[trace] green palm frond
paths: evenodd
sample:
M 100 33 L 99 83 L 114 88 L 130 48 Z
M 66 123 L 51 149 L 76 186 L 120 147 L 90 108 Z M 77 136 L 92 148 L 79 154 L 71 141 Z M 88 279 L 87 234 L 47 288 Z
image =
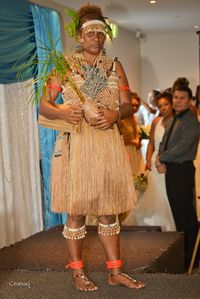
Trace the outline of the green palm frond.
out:
M 109 37 L 112 42 L 113 40 L 113 34 L 112 29 L 108 22 L 107 23 L 108 18 L 106 17 L 104 17 L 104 21 L 105 27 L 106 32 Z
M 46 89 L 47 83 L 56 75 L 61 82 L 66 81 L 78 95 L 82 102 L 84 102 L 84 99 L 81 93 L 77 87 L 72 77 L 69 63 L 63 53 L 56 48 L 56 46 L 59 41 L 59 38 L 55 43 L 50 32 L 48 33 L 49 37 L 50 45 L 49 47 L 45 45 L 40 42 L 41 46 L 39 48 L 40 52 L 40 60 L 37 56 L 33 61 L 24 63 L 21 65 L 17 62 L 14 66 L 14 68 L 17 73 L 17 76 L 21 81 L 22 77 L 23 71 L 33 66 L 37 66 L 37 71 L 39 68 L 39 72 L 36 73 L 33 78 L 27 86 L 33 85 L 35 89 L 31 94 L 29 100 L 31 102 L 34 104 L 39 104 L 41 93 L 46 94 Z
M 73 38 L 76 37 L 79 25 L 80 18 L 77 12 L 76 11 L 69 8 L 65 8 L 65 12 L 68 16 L 72 17 L 72 18 L 71 22 L 67 24 L 64 26 L 64 30 L 67 31 L 68 35 Z

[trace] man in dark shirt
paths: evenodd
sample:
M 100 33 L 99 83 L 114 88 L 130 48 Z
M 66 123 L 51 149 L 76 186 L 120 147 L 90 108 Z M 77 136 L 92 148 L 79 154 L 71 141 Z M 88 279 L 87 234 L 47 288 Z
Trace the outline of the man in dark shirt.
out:
M 173 107 L 175 111 L 175 115 L 171 125 L 167 128 L 160 146 L 157 159 L 156 160 L 156 166 L 159 173 L 165 173 L 167 194 L 175 221 L 177 231 L 183 231 L 185 234 L 185 257 L 186 265 L 188 264 L 191 258 L 198 230 L 198 222 L 194 206 L 194 194 L 195 170 L 193 162 L 196 156 L 200 133 L 200 125 L 197 119 L 191 111 L 190 109 L 192 93 L 188 86 L 178 86 L 173 92 Z

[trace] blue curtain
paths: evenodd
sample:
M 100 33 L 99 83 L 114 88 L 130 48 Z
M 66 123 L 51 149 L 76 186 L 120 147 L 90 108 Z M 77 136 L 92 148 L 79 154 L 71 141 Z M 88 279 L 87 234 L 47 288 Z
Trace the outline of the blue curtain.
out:
M 36 68 L 33 64 L 33 62 L 36 57 L 36 47 L 34 30 L 34 26 L 32 16 L 30 9 L 30 4 L 23 0 L 8 0 L 4 1 L 0 0 L 0 67 L 0 83 L 2 84 L 11 83 L 28 79 L 32 77 L 36 71 Z M 17 73 L 16 68 L 18 65 L 20 67 L 24 62 L 33 66 L 28 67 L 21 72 L 20 78 L 17 77 Z
M 50 205 L 51 196 L 50 191 L 50 183 L 51 163 L 56 136 L 58 132 L 50 129 L 40 127 L 40 140 L 42 160 L 41 163 L 43 183 L 43 196 L 44 224 L 45 230 L 53 226 L 60 224 L 64 224 L 66 221 L 66 214 L 59 214 L 51 212 Z M 47 8 L 43 8 L 36 5 L 31 5 L 32 14 L 34 23 L 36 40 L 37 48 L 37 53 L 39 62 L 40 62 L 44 60 L 45 50 L 41 48 L 47 47 L 52 48 L 48 31 L 56 43 L 59 37 L 61 37 L 60 29 L 60 25 L 59 18 L 57 12 L 51 10 Z M 60 51 L 62 50 L 61 38 L 55 47 Z M 39 75 L 41 71 L 41 65 L 39 63 L 38 70 Z M 56 102 L 63 102 L 61 96 Z
M 34 61 L 37 57 L 41 61 L 43 61 L 45 52 L 40 49 L 45 46 L 51 48 L 48 32 L 48 30 L 56 43 L 59 36 L 61 38 L 60 30 L 60 26 L 58 14 L 50 9 L 40 7 L 36 5 L 31 5 L 27 0 L 0 0 L 0 83 L 4 84 L 16 82 L 32 78 L 41 71 L 41 65 L 34 65 Z M 46 229 L 59 224 L 63 224 L 66 220 L 66 214 L 55 214 L 50 211 L 50 170 L 54 144 L 57 132 L 49 129 L 40 128 L 40 136 L 42 159 L 41 165 L 43 178 L 43 212 L 44 226 Z M 20 72 L 20 77 L 17 76 L 16 66 L 20 66 L 25 63 L 28 66 Z M 62 48 L 61 40 L 57 44 L 57 49 L 61 50 Z M 61 97 L 57 102 L 62 102 Z

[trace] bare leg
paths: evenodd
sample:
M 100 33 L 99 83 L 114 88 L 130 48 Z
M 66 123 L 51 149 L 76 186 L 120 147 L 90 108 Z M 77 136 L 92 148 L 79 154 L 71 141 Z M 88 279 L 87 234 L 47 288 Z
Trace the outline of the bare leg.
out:
M 105 252 L 107 260 L 109 261 L 113 260 L 117 260 L 120 259 L 120 249 L 119 238 L 119 234 L 107 236 L 105 236 L 101 234 L 99 234 L 99 237 Z M 114 216 L 102 216 L 100 217 L 99 218 L 99 222 L 103 224 L 111 224 L 115 222 L 116 221 L 116 217 Z M 111 271 L 115 274 L 121 272 L 120 269 L 121 268 L 115 268 Z
M 108 261 L 115 261 L 120 259 L 120 247 L 119 234 L 109 235 L 107 235 L 99 234 L 99 237 L 102 244 Z M 111 268 L 108 280 L 108 281 L 110 285 L 123 285 L 130 288 L 136 288 L 138 289 L 144 287 L 144 284 L 131 278 L 131 277 L 121 272 L 121 268 Z M 117 217 L 113 216 L 102 216 L 100 217 L 99 218 L 99 222 L 103 224 L 110 224 L 115 223 Z
M 76 286 L 79 290 L 89 291 L 93 291 L 97 289 L 97 286 L 85 276 L 83 269 L 79 269 L 72 269 L 72 274 L 74 282 Z M 78 239 L 66 238 L 66 241 L 70 259 L 71 263 L 72 262 L 80 261 L 82 257 L 82 251 L 84 238 Z M 66 226 L 71 229 L 76 229 L 82 227 L 85 223 L 85 216 L 72 216 L 68 215 L 67 223 Z
M 82 250 L 83 246 L 84 238 L 76 240 L 74 239 L 66 239 L 67 246 L 69 254 L 70 260 L 71 261 L 77 261 L 81 260 L 82 254 Z M 83 226 L 85 222 L 85 217 L 83 216 L 69 216 L 68 214 L 67 224 L 66 222 L 67 227 L 72 228 L 78 228 Z M 83 270 L 81 269 L 77 269 L 73 270 L 72 268 L 72 274 L 74 275 L 78 274 L 83 273 Z

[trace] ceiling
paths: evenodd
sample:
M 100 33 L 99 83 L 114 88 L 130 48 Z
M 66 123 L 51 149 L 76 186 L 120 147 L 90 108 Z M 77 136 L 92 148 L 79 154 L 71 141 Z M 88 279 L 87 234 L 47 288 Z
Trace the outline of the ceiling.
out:
M 200 30 L 200 0 L 157 0 L 155 4 L 150 4 L 150 0 L 98 0 L 94 1 L 92 0 L 88 1 L 74 0 L 55 0 L 53 1 L 78 10 L 80 6 L 88 2 L 91 4 L 95 4 L 102 7 L 103 14 L 122 27 L 133 31 L 137 31 L 142 33 L 151 32 L 165 32 L 169 31 L 180 32 L 193 32 Z M 199 28 L 194 28 L 195 26 L 199 26 Z

